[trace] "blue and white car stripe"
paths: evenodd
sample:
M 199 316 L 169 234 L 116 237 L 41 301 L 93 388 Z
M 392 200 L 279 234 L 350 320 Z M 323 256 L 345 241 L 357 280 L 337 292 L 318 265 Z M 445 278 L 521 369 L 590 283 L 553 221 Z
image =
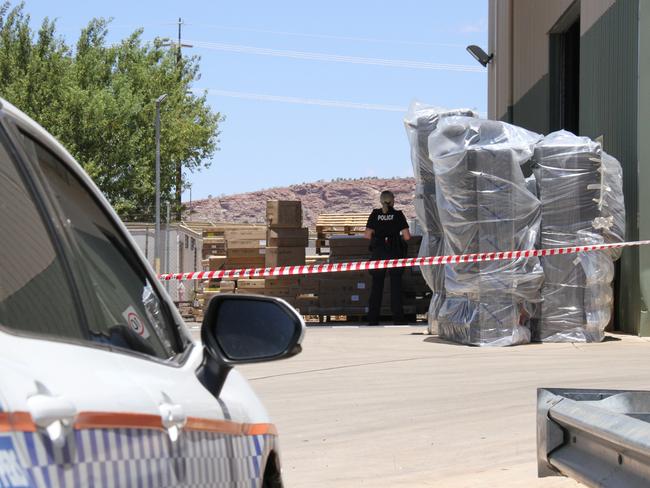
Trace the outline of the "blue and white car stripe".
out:
M 62 448 L 54 447 L 46 435 L 38 432 L 18 432 L 0 435 L 0 454 L 6 462 L 0 464 L 0 488 L 44 488 L 83 487 L 107 488 L 112 487 L 155 488 L 163 486 L 174 486 L 190 488 L 239 486 L 249 488 L 259 488 L 262 482 L 263 463 L 271 450 L 275 448 L 275 435 L 263 435 L 236 436 L 197 431 L 184 432 L 178 442 L 173 445 L 165 432 L 151 429 L 89 429 L 72 432 Z M 231 442 L 234 459 L 226 458 L 227 449 L 217 448 Z M 27 458 L 21 460 L 20 452 Z

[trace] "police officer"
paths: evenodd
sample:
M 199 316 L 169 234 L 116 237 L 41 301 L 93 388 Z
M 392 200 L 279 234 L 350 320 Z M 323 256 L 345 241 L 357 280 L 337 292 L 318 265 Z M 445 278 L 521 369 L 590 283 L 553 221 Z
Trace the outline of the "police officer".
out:
M 373 210 L 368 219 L 364 237 L 371 241 L 370 248 L 372 255 L 372 259 L 393 259 L 406 257 L 407 242 L 411 238 L 406 219 L 402 211 L 394 209 L 394 194 L 389 191 L 383 191 L 380 196 L 381 208 Z M 369 304 L 368 320 L 370 325 L 377 325 L 379 320 L 386 269 L 370 270 L 372 278 L 372 285 Z M 395 324 L 405 323 L 403 312 L 401 287 L 403 268 L 389 269 L 391 288 L 391 310 Z

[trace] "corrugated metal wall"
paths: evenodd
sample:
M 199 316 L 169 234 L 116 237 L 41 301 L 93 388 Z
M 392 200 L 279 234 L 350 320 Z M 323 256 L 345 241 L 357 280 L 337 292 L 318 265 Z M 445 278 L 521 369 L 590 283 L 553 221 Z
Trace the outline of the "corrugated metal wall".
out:
M 650 82 L 650 72 L 644 86 L 638 79 L 639 47 L 639 1 L 650 2 L 646 0 L 582 0 L 579 5 L 581 30 L 580 51 L 580 134 L 594 137 L 603 136 L 605 150 L 619 159 L 623 165 L 627 220 L 627 240 L 639 238 L 638 216 L 640 211 L 644 219 L 643 208 L 639 209 L 638 137 L 639 129 L 636 118 L 640 118 L 638 92 Z M 549 32 L 572 4 L 573 0 L 490 0 L 491 17 L 490 40 L 496 43 L 495 62 L 512 48 L 512 63 L 507 63 L 512 85 L 490 87 L 489 95 L 494 116 L 545 134 L 549 129 L 550 95 L 549 70 Z M 639 331 L 639 315 L 641 306 L 639 249 L 626 249 L 620 262 L 617 277 L 617 304 L 616 327 L 622 330 L 635 333 Z M 511 106 L 503 106 L 507 96 L 504 89 L 512 90 Z M 501 80 L 507 77 L 503 67 L 496 66 Z M 512 22 L 499 21 L 499 15 L 512 16 Z M 650 210 L 647 219 L 650 233 Z M 647 48 L 650 49 L 650 34 L 648 37 Z M 650 291 L 650 269 L 648 286 Z
M 583 36 L 617 0 L 587 0 L 580 3 L 580 14 L 581 20 L 580 25 L 581 29 L 580 34 Z
M 637 142 L 639 191 L 638 195 L 639 215 L 638 220 L 639 236 L 642 240 L 650 238 L 650 191 L 648 191 L 644 182 L 650 182 L 650 131 L 650 90 L 646 89 L 650 86 L 650 58 L 647 54 L 650 47 L 650 2 L 644 0 L 639 3 L 639 27 L 638 80 Z M 639 249 L 639 260 L 641 297 L 646 302 L 641 304 L 642 310 L 640 323 L 641 333 L 646 336 L 650 335 L 650 317 L 647 311 L 648 301 L 650 297 L 650 246 L 644 246 Z
M 624 173 L 624 189 L 626 204 L 627 240 L 638 239 L 637 215 L 638 209 L 637 115 L 638 0 L 618 0 L 580 37 L 580 134 L 594 138 L 603 135 L 605 150 L 621 161 Z M 620 262 L 616 325 L 619 329 L 630 332 L 638 332 L 640 302 L 638 249 L 626 249 Z

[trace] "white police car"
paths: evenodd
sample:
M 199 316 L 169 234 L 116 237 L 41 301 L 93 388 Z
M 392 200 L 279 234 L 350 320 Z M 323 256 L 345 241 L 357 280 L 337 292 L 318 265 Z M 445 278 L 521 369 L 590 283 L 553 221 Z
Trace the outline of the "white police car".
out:
M 270 298 L 233 295 L 212 299 L 202 327 L 203 348 L 194 343 L 174 307 L 110 206 L 73 158 L 48 133 L 9 103 L 0 99 L 0 487 L 206 487 L 211 486 L 282 487 L 276 432 L 265 410 L 245 379 L 232 367 L 237 364 L 290 357 L 300 352 L 305 326 L 299 315 L 282 301 Z

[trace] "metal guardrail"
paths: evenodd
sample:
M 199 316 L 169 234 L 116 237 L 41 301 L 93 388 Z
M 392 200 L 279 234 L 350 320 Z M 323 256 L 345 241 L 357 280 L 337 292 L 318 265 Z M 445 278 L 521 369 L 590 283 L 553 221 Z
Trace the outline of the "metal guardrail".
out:
M 564 475 L 572 478 L 588 486 L 605 488 L 622 487 L 630 488 L 650 486 L 650 392 L 641 391 L 539 388 L 537 399 L 537 452 L 539 477 Z

